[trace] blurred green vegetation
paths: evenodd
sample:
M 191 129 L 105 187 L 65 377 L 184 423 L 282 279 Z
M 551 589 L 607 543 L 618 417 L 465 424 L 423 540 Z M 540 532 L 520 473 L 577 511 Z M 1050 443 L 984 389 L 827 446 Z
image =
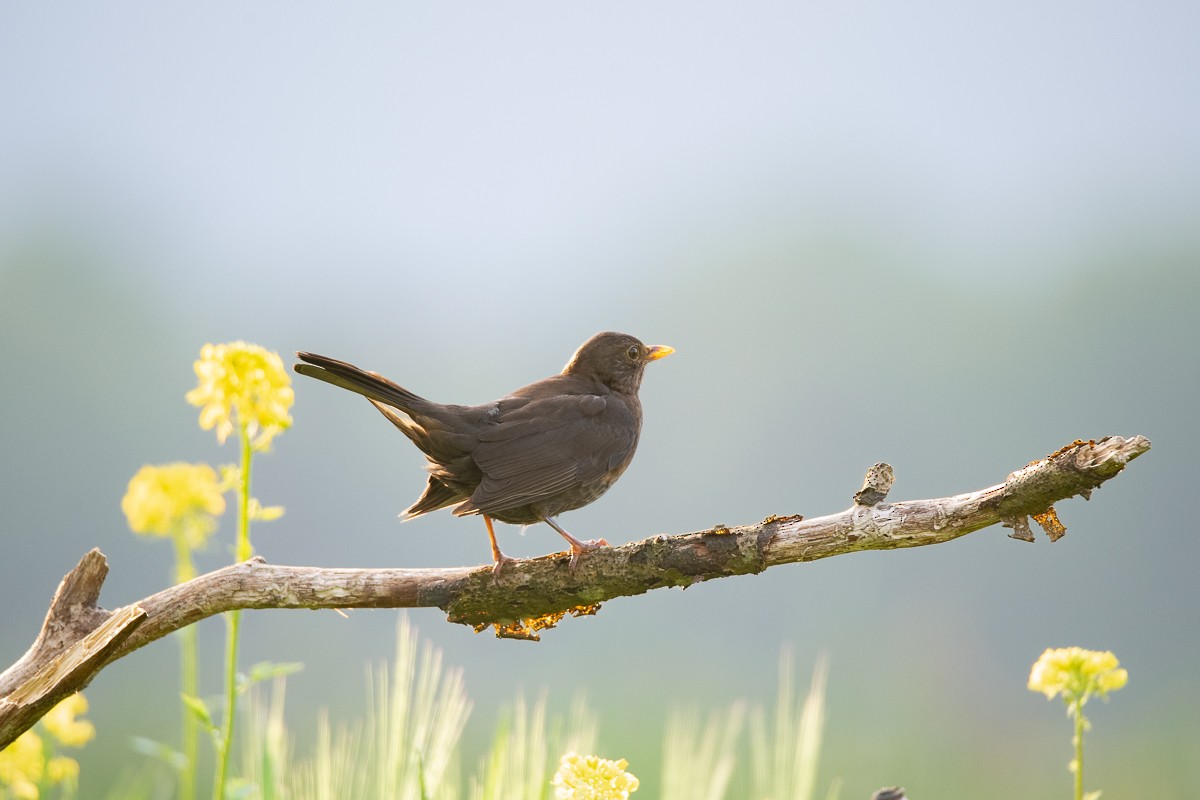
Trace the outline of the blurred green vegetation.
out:
M 545 695 L 532 704 L 519 695 L 503 714 L 482 753 L 464 754 L 458 744 L 473 707 L 464 690 L 461 669 L 443 664 L 442 653 L 419 640 L 406 615 L 400 615 L 395 653 L 390 662 L 368 671 L 365 714 L 334 728 L 325 709 L 318 714 L 315 740 L 298 749 L 294 730 L 309 727 L 308 722 L 289 722 L 285 713 L 285 676 L 252 681 L 238 728 L 243 749 L 230 774 L 229 796 L 258 800 L 281 798 L 321 800 L 352 798 L 508 800 L 547 800 L 555 795 L 551 778 L 564 771 L 566 754 L 596 755 L 597 717 L 580 694 L 567 715 L 549 714 Z M 778 690 L 769 711 L 753 708 L 750 736 L 742 736 L 743 702 L 709 715 L 705 725 L 697 723 L 695 709 L 673 712 L 662 740 L 663 773 L 660 785 L 640 784 L 644 795 L 669 800 L 720 800 L 727 797 L 768 797 L 801 800 L 837 796 L 837 780 L 828 791 L 816 789 L 824 718 L 825 662 L 817 665 L 811 688 L 801 701 L 797 699 L 792 657 L 786 651 L 780 663 Z M 146 757 L 125 768 L 112 797 L 130 800 L 170 797 L 176 753 L 158 759 L 152 748 L 144 748 Z

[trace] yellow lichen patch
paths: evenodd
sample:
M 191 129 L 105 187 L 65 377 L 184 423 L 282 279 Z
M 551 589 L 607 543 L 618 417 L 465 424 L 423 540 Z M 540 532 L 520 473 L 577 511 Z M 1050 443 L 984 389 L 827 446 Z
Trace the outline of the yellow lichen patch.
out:
M 534 641 L 540 641 L 540 637 L 528 629 L 525 625 L 523 619 L 518 621 L 504 624 L 498 623 L 495 624 L 495 634 L 497 638 L 501 638 L 520 639 Z
M 1077 439 L 1072 442 L 1060 448 L 1042 459 L 1029 462 L 1026 466 L 1028 467 L 1041 462 L 1051 460 L 1074 449 L 1084 446 L 1095 446 L 1095 440 L 1083 440 Z
M 774 523 L 782 523 L 802 521 L 804 519 L 803 515 L 797 514 L 782 516 L 771 514 L 764 519 L 761 524 L 766 525 Z
M 549 613 L 535 617 L 522 620 L 521 622 L 528 631 L 534 632 L 555 627 L 566 615 L 567 611 L 558 611 Z
M 598 613 L 601 606 L 599 603 L 593 604 L 580 605 L 567 610 L 573 617 L 592 616 Z
M 1061 448 L 1048 456 L 1047 457 L 1048 459 L 1052 459 L 1071 450 L 1085 445 L 1090 446 L 1095 446 L 1095 440 L 1088 440 L 1086 441 L 1077 439 L 1071 443 Z
M 551 612 L 538 616 L 509 622 L 479 623 L 472 626 L 476 634 L 490 627 L 494 627 L 496 637 L 540 641 L 537 631 L 553 628 L 568 614 L 577 617 L 595 615 L 600 608 L 600 604 L 584 604 L 560 611 Z
M 1042 528 L 1052 542 L 1056 541 L 1064 536 L 1066 532 L 1065 526 L 1061 523 L 1053 506 L 1051 506 L 1045 511 L 1039 514 L 1032 514 L 1033 518 Z

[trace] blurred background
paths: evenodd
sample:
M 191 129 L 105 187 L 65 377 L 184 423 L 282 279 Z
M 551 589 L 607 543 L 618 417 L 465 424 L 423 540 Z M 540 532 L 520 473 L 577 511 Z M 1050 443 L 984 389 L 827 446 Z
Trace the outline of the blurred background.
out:
M 1200 595 L 1192 492 L 1200 331 L 1200 6 L 1188 2 L 750 3 L 281 3 L 180 5 L 9 3 L 0 12 L 0 536 L 0 664 L 14 662 L 34 638 L 57 582 L 91 546 L 108 555 L 107 608 L 134 601 L 170 583 L 171 547 L 131 535 L 118 506 L 128 480 L 144 462 L 234 462 L 183 400 L 201 345 L 243 338 L 282 353 L 312 349 L 379 371 L 434 400 L 478 404 L 558 370 L 588 335 L 614 328 L 678 350 L 649 369 L 642 392 L 646 423 L 637 459 L 608 496 L 560 520 L 573 534 L 619 542 L 796 512 L 812 517 L 845 509 L 869 464 L 887 460 L 898 472 L 893 501 L 982 489 L 1076 438 L 1146 434 L 1155 447 L 1092 497 L 1058 505 L 1069 535 L 1057 544 L 1015 542 L 998 526 L 934 548 L 857 554 L 608 603 L 597 617 L 566 621 L 536 645 L 477 635 L 428 609 L 409 616 L 464 674 L 475 708 L 466 736 L 469 759 L 520 690 L 564 710 L 581 691 L 601 716 L 602 755 L 628 758 L 652 798 L 667 710 L 773 699 L 781 648 L 794 648 L 801 685 L 820 651 L 830 653 L 829 716 L 820 785 L 840 776 L 845 799 L 898 782 L 915 798 L 1061 797 L 1068 789 L 1069 723 L 1060 706 L 1026 690 L 1027 670 L 1046 646 L 1112 649 L 1131 673 L 1128 687 L 1090 712 L 1088 784 L 1112 797 L 1185 797 L 1200 791 Z M 425 483 L 421 455 L 361 399 L 301 379 L 291 428 L 256 465 L 254 494 L 288 514 L 255 530 L 256 549 L 272 563 L 333 566 L 453 566 L 488 562 L 484 525 L 444 513 L 398 523 Z M 365 668 L 392 655 L 397 612 L 253 612 L 244 617 L 244 661 L 304 661 L 288 688 L 289 717 L 304 749 L 320 707 L 342 720 L 362 716 Z M 98 796 L 130 762 L 130 735 L 177 741 L 178 648 L 164 641 L 108 667 L 87 691 L 100 737 L 81 753 L 84 797 Z M 509 554 L 538 555 L 561 548 L 550 529 L 500 527 Z M 223 622 L 201 624 L 205 693 L 218 694 Z M 206 570 L 230 561 L 231 517 L 200 564 Z

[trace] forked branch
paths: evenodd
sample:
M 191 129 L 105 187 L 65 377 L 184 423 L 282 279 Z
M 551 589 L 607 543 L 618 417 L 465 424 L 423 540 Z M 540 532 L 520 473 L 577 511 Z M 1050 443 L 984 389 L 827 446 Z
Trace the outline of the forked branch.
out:
M 850 552 L 937 544 L 998 523 L 1013 528 L 1012 537 L 1033 541 L 1027 518 L 1032 515 L 1054 541 L 1065 533 L 1052 504 L 1076 495 L 1085 496 L 1151 447 L 1146 437 L 1111 437 L 1094 441 L 1077 441 L 1010 474 L 1003 483 L 970 493 L 935 499 L 884 503 L 894 477 L 890 465 L 876 464 L 848 510 L 814 519 L 772 515 L 758 523 L 732 528 L 720 525 L 707 530 L 671 536 L 663 535 L 588 553 L 572 572 L 567 552 L 508 564 L 498 579 L 488 566 L 430 569 L 335 569 L 271 565 L 257 558 L 209 573 L 111 612 L 96 605 L 108 566 L 100 550 L 91 550 L 60 584 L 38 638 L 26 654 L 0 676 L 0 749 L 7 745 L 64 697 L 84 687 L 107 664 L 174 631 L 216 614 L 234 609 L 439 607 L 451 621 L 482 629 L 494 627 L 498 636 L 536 639 L 538 630 L 552 626 L 567 614 L 593 614 L 607 600 L 734 575 L 758 573 L 771 566 L 813 560 Z

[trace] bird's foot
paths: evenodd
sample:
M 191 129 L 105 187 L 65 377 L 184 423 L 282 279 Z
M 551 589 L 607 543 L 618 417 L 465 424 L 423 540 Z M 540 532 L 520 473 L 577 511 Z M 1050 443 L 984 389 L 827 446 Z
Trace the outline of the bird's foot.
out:
M 505 564 L 518 560 L 509 557 L 503 554 L 498 545 L 495 535 L 492 520 L 488 515 L 482 515 L 486 526 L 493 557 L 494 565 L 492 570 L 493 576 L 493 580 L 497 581 L 500 577 Z
M 500 577 L 506 564 L 515 563 L 520 559 L 509 557 L 497 551 L 492 569 L 493 579 L 497 581 Z
M 576 569 L 580 556 L 586 553 L 600 548 L 610 546 L 604 538 L 581 541 L 576 539 L 571 541 L 571 557 L 569 567 L 572 572 Z
M 576 569 L 580 555 L 599 548 L 610 546 L 604 538 L 582 541 L 573 536 L 564 529 L 550 516 L 543 516 L 542 520 L 548 524 L 564 538 L 571 545 L 571 553 L 570 568 L 572 572 Z

